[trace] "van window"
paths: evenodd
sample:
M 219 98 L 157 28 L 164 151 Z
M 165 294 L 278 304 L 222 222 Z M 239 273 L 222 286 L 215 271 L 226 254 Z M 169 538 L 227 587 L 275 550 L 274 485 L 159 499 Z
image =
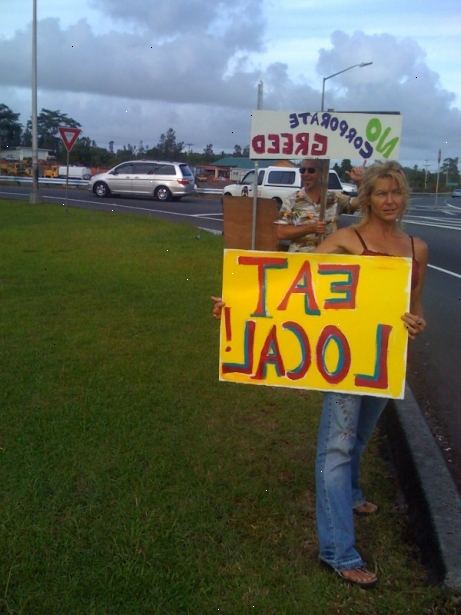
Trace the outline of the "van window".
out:
M 188 165 L 186 164 L 180 164 L 179 167 L 184 177 L 188 176 L 193 177 L 193 175 L 192 171 Z
M 174 175 L 176 174 L 175 169 L 173 165 L 165 164 L 156 164 L 154 167 L 153 174 L 156 175 Z
M 274 170 L 269 172 L 268 177 L 267 184 L 273 184 L 291 186 L 295 186 L 296 182 L 296 170 Z
M 131 163 L 125 163 L 127 164 L 122 164 L 114 169 L 111 173 L 115 175 L 122 174 L 133 174 L 133 164 Z
M 149 163 L 145 163 L 137 162 L 133 164 L 133 171 L 131 171 L 135 174 L 152 174 L 153 166 L 153 165 Z

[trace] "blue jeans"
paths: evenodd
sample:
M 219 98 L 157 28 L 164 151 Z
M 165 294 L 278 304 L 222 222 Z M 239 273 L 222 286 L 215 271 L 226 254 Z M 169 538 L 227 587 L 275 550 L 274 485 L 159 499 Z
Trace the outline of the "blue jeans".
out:
M 334 393 L 325 393 L 317 443 L 316 476 L 316 493 L 317 527 L 321 560 L 338 570 L 351 569 L 362 566 L 364 562 L 355 547 L 353 508 L 363 503 L 365 499 L 359 485 L 359 476 L 360 458 L 383 410 L 388 400 L 384 398 Z

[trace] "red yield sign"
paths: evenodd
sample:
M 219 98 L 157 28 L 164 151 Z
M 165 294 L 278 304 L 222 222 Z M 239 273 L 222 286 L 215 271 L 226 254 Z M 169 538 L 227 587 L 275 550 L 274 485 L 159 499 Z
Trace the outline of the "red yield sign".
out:
M 78 128 L 68 127 L 59 127 L 59 131 L 61 136 L 61 138 L 67 151 L 70 152 L 72 149 L 82 130 Z

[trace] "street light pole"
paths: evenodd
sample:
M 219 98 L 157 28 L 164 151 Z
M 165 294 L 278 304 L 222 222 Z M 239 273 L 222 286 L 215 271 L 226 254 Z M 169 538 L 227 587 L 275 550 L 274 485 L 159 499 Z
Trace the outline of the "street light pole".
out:
M 364 67 L 373 64 L 373 62 L 361 62 L 363 63 L 355 64 L 353 65 L 341 70 L 326 77 L 323 77 L 322 91 L 321 104 L 321 111 L 325 110 L 324 109 L 325 86 L 325 82 L 329 79 L 357 67 Z
M 29 200 L 30 204 L 35 204 L 39 202 L 38 183 L 38 149 L 37 126 L 37 0 L 33 0 L 32 42 L 32 189 Z

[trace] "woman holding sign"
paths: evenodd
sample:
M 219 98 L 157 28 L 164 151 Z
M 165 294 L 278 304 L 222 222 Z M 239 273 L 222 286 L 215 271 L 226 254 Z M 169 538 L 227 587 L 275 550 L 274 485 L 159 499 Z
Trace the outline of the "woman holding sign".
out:
M 337 572 L 344 581 L 363 587 L 371 587 L 377 583 L 377 574 L 367 569 L 355 545 L 354 515 L 369 515 L 375 513 L 379 507 L 365 499 L 359 485 L 359 469 L 361 456 L 387 402 L 386 398 L 328 392 L 324 396 L 318 436 L 316 467 L 317 523 L 321 561 Z M 332 233 L 314 250 L 319 253 L 412 257 L 412 269 L 410 311 L 401 317 L 410 338 L 414 339 L 425 327 L 421 297 L 428 256 L 427 246 L 424 242 L 403 232 L 400 225 L 408 200 L 409 188 L 402 169 L 396 161 L 373 165 L 365 170 L 359 189 L 358 204 L 362 214 L 361 223 Z M 219 319 L 224 304 L 221 298 L 214 297 L 213 315 Z M 326 228 L 310 228 L 306 225 L 305 231 L 324 233 Z M 299 239 L 293 230 L 293 235 L 285 238 Z
M 378 507 L 365 499 L 359 485 L 359 466 L 362 453 L 388 400 L 378 397 L 331 393 L 325 393 L 318 437 L 316 467 L 317 523 L 321 560 L 337 572 L 344 581 L 364 587 L 370 587 L 377 583 L 377 575 L 368 569 L 355 547 L 354 514 L 367 515 L 375 513 Z M 402 320 L 412 340 L 425 328 L 421 296 L 428 257 L 427 245 L 420 239 L 408 235 L 401 230 L 400 221 L 406 208 L 409 192 L 409 188 L 402 169 L 398 163 L 387 162 L 383 164 L 378 163 L 366 169 L 359 191 L 358 198 L 362 219 L 358 225 L 341 229 L 328 237 L 316 248 L 315 252 L 360 255 L 400 256 L 412 258 L 411 303 L 410 312 L 403 315 Z

